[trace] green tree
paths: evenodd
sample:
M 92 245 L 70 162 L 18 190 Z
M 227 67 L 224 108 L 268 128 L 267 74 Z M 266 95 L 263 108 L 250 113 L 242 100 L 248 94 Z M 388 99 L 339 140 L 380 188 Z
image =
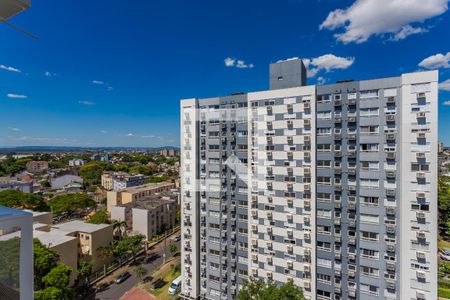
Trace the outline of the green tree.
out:
M 77 280 L 78 284 L 83 286 L 87 285 L 89 281 L 89 277 L 92 273 L 93 263 L 84 259 L 79 259 L 77 269 Z
M 178 248 L 177 247 L 174 243 L 170 243 L 169 245 L 169 249 L 170 253 L 174 253 L 177 252 Z
M 128 164 L 118 164 L 114 166 L 114 170 L 118 172 L 127 172 L 129 171 L 129 167 Z
M 28 193 L 24 193 L 20 191 L 16 190 L 5 190 L 0 192 L 0 205 L 9 207 L 18 208 L 27 208 L 32 209 L 38 211 L 48 211 L 49 208 L 42 197 L 40 196 Z
M 134 174 L 140 174 L 147 175 L 152 175 L 153 173 L 152 169 L 150 167 L 142 165 L 136 165 L 129 168 L 129 173 Z
M 89 218 L 88 222 L 94 224 L 106 224 L 110 223 L 108 214 L 106 209 L 105 209 L 97 211 L 94 215 L 93 215 Z
M 107 164 L 108 163 L 104 162 L 93 161 L 86 164 L 80 167 L 80 174 L 83 179 L 83 182 L 88 185 L 92 185 L 100 183 L 101 179 L 101 176 L 103 172 L 107 168 Z
M 125 235 L 127 227 L 127 225 L 126 221 L 122 221 L 114 220 L 112 221 L 113 229 L 113 235 L 119 239 L 120 239 Z
M 236 300 L 302 300 L 304 299 L 302 291 L 291 282 L 289 282 L 279 287 L 272 282 L 267 282 L 260 280 L 254 280 L 252 279 L 244 284 L 243 288 L 239 292 L 236 297 Z
M 139 278 L 140 281 L 142 281 L 144 277 L 147 273 L 147 269 L 145 269 L 142 265 L 138 265 L 140 266 L 137 266 L 134 270 L 135 275 Z
M 59 255 L 55 251 L 50 249 L 44 245 L 36 238 L 33 240 L 34 264 L 34 284 L 35 290 L 39 290 L 45 288 L 42 280 L 44 276 L 48 274 L 53 268 L 57 266 L 57 263 L 59 259 Z
M 16 237 L 16 238 L 9 239 L 4 241 L 0 241 L 0 267 L 0 283 L 6 284 L 8 286 L 17 289 L 19 288 L 20 259 L 20 238 Z
M 135 261 L 136 256 L 139 251 L 142 250 L 142 243 L 145 237 L 145 236 L 139 234 L 139 235 L 128 236 L 123 238 L 122 240 L 118 241 L 114 248 L 114 254 L 117 256 L 121 256 L 127 253 L 131 253 L 133 258 L 133 261 Z
M 49 205 L 52 209 L 53 213 L 58 214 L 65 213 L 72 213 L 79 209 L 83 209 L 91 207 L 96 207 L 96 202 L 89 197 L 86 193 L 74 193 L 70 194 L 65 194 L 57 196 L 53 198 L 48 201 Z
M 166 181 L 170 179 L 168 176 L 153 176 L 151 177 L 145 182 L 150 183 L 157 183 Z

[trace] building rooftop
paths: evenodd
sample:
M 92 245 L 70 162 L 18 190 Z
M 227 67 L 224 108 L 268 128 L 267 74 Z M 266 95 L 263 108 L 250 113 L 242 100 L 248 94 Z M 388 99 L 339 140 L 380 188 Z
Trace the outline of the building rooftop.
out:
M 72 240 L 76 240 L 77 238 L 76 237 L 65 235 L 68 234 L 57 230 L 45 231 L 38 230 L 34 230 L 34 237 L 39 239 L 39 241 L 49 247 L 54 246 L 60 245 Z
M 77 232 L 92 233 L 110 226 L 112 225 L 107 224 L 95 224 L 87 223 L 83 221 L 82 221 L 77 220 L 68 222 L 64 223 L 58 224 L 52 226 L 52 230 L 59 230 L 68 233 L 73 232 Z
M 24 217 L 30 217 L 33 215 L 29 212 L 27 212 L 23 210 L 10 208 L 9 207 L 1 206 L 0 206 L 0 219 L 5 218 Z
M 130 187 L 122 190 L 119 192 L 125 192 L 134 193 L 146 190 L 152 188 L 161 187 L 170 184 L 172 184 L 172 182 L 164 181 L 166 182 L 154 183 L 150 183 L 138 186 Z

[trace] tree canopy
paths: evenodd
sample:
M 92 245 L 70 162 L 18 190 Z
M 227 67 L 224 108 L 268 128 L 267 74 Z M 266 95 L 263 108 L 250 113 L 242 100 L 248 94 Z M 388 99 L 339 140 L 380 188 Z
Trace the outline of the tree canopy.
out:
M 10 154 L 8 155 L 7 155 L 6 159 L 0 162 L 0 176 L 12 176 L 25 170 L 26 170 L 26 163 L 32 160 L 32 158 L 24 158 L 16 159 Z
M 134 259 L 136 255 L 142 248 L 142 243 L 145 238 L 145 236 L 138 234 L 139 235 L 128 236 L 124 237 L 115 244 L 114 249 L 114 255 L 117 256 L 121 256 L 127 253 L 132 253 Z
M 108 163 L 99 161 L 92 161 L 80 167 L 80 174 L 83 179 L 83 182 L 88 185 L 90 185 L 97 184 L 101 182 L 101 176 L 103 172 L 107 169 Z
M 18 208 L 25 208 L 32 209 L 38 211 L 48 211 L 49 208 L 42 197 L 40 196 L 29 193 L 24 193 L 20 191 L 16 190 L 5 190 L 0 192 L 0 205 L 9 207 Z
M 236 296 L 236 300 L 302 300 L 304 299 L 302 291 L 291 282 L 289 282 L 281 286 L 277 286 L 272 282 L 267 282 L 260 280 L 251 280 L 246 282 L 243 287 Z
M 72 213 L 79 209 L 83 209 L 91 207 L 96 207 L 96 202 L 90 198 L 87 194 L 83 193 L 73 193 L 69 194 L 65 194 L 57 196 L 49 200 L 49 205 L 52 209 L 53 213 L 57 214 L 66 213 Z
M 95 214 L 91 216 L 87 222 L 89 223 L 96 224 L 106 224 L 110 223 L 108 214 L 105 208 L 96 212 L 95 213 Z

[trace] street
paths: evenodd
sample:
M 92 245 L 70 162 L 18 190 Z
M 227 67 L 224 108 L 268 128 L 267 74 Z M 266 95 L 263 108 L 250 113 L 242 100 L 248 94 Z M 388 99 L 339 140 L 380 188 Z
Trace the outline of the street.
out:
M 132 276 L 120 284 L 114 283 L 101 292 L 96 293 L 95 298 L 91 298 L 98 300 L 117 300 L 126 292 L 136 285 L 139 281 L 139 280 L 134 273 L 135 266 L 128 267 L 126 270 L 130 272 Z M 148 251 L 147 257 L 142 265 L 148 272 L 146 276 L 150 276 L 163 262 L 163 248 L 164 242 L 162 242 L 154 247 L 154 249 Z M 177 233 L 167 238 L 166 247 L 166 260 L 170 259 L 174 255 L 169 251 L 168 246 L 174 237 L 180 233 L 178 231 Z M 115 271 L 115 277 L 119 275 L 120 273 L 125 271 L 125 268 L 120 268 L 120 272 Z M 175 243 L 178 249 L 178 253 L 181 251 L 180 244 L 182 243 L 179 241 Z M 142 255 L 137 259 L 142 260 Z

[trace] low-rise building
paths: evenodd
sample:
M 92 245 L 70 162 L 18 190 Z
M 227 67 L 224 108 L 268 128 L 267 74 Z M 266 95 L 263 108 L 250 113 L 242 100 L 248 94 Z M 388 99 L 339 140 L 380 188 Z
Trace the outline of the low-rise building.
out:
M 149 240 L 155 235 L 174 227 L 176 215 L 179 205 L 178 205 L 180 196 L 179 191 L 180 190 L 175 189 L 155 194 L 126 204 L 111 207 L 111 220 L 124 221 L 127 223 L 127 227 L 134 233 L 143 235 Z
M 101 179 L 101 183 L 103 187 L 107 190 L 121 190 L 130 187 L 142 185 L 146 182 L 147 176 L 140 174 L 130 174 L 123 172 L 103 172 Z
M 104 264 L 111 262 L 112 258 L 106 258 L 102 256 L 101 248 L 109 245 L 113 239 L 113 229 L 111 224 L 92 224 L 77 220 L 64 223 L 53 225 L 38 223 L 34 223 L 34 237 L 38 238 L 41 242 L 57 252 L 60 256 L 61 262 L 72 268 L 71 281 L 72 285 L 77 277 L 77 269 L 78 259 L 82 258 L 93 263 L 93 272 L 103 269 Z
M 82 159 L 77 159 L 79 158 L 75 159 L 69 160 L 69 166 L 71 167 L 75 167 L 82 166 L 86 164 L 86 161 Z
M 5 190 L 17 190 L 21 191 L 25 193 L 33 193 L 33 180 L 24 181 L 20 181 L 13 177 L 0 177 L 0 191 Z
M 69 174 L 65 174 L 67 175 L 64 175 L 51 179 L 51 188 L 54 189 L 62 189 L 74 183 L 78 183 L 81 184 L 83 183 L 83 179 L 79 176 Z
M 30 161 L 26 164 L 26 168 L 28 172 L 33 173 L 33 174 L 46 172 L 48 170 L 49 166 L 47 161 Z
M 160 192 L 169 191 L 175 188 L 175 183 L 171 182 L 162 182 L 158 183 L 150 183 L 138 186 L 127 188 L 122 190 L 114 191 L 107 191 L 107 208 L 110 212 L 112 206 L 119 206 L 125 204 L 130 203 L 137 200 L 143 199 Z

